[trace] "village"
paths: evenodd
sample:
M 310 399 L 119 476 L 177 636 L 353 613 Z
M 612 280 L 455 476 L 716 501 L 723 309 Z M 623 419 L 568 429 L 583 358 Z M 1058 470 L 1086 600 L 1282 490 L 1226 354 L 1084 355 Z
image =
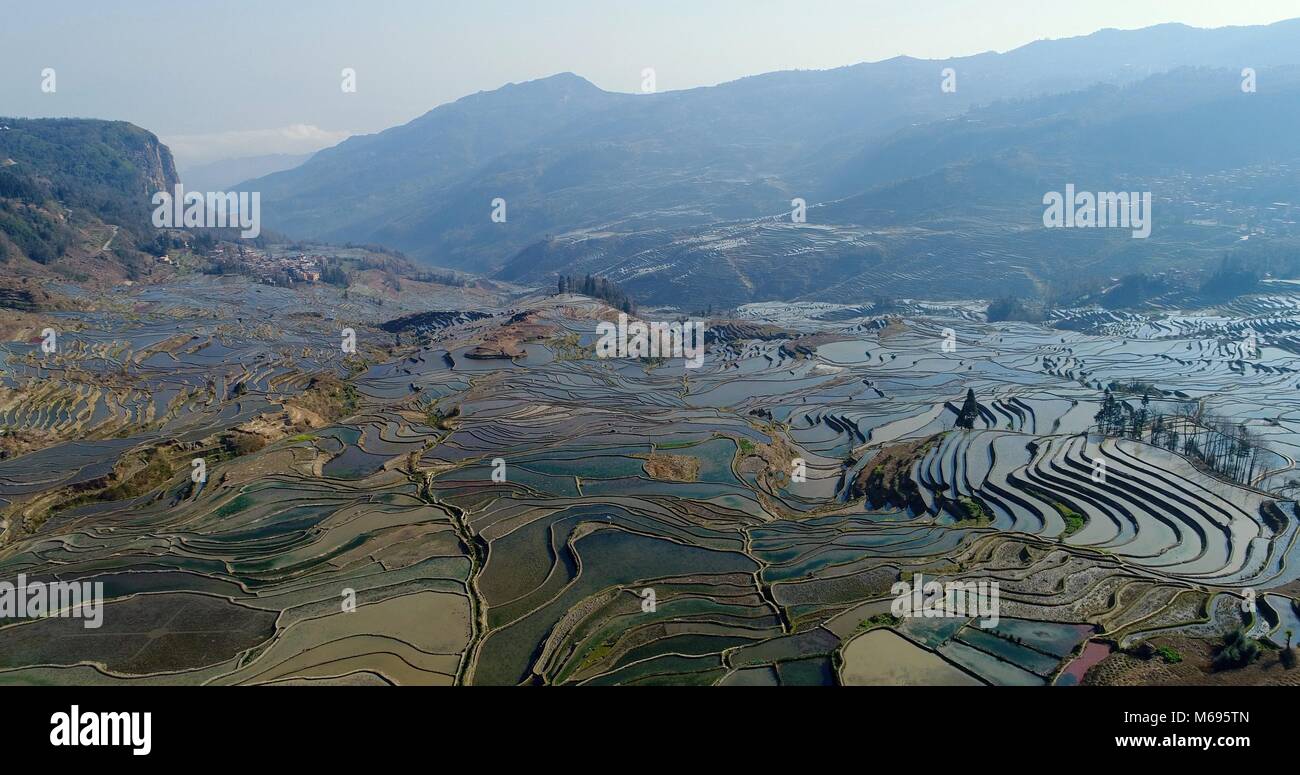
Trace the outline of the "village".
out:
M 215 274 L 241 274 L 253 277 L 259 282 L 270 285 L 291 286 L 301 283 L 317 283 L 322 281 L 322 272 L 327 260 L 324 256 L 299 252 L 278 254 L 258 250 L 239 243 L 220 242 L 206 252 L 205 256 L 210 262 L 209 272 Z M 174 259 L 167 254 L 156 258 L 159 263 L 175 265 Z

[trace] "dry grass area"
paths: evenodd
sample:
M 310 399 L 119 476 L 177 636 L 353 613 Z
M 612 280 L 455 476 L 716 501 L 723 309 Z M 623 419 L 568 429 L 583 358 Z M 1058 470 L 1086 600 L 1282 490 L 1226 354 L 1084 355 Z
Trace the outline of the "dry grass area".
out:
M 492 331 L 488 332 L 481 343 L 466 353 L 466 357 L 477 359 L 517 358 L 525 355 L 523 343 L 543 340 L 555 335 L 555 326 L 538 321 L 539 310 L 531 310 L 514 315 L 502 326 Z
M 740 445 L 741 462 L 738 467 L 741 472 L 755 473 L 772 489 L 784 486 L 788 481 L 792 466 L 793 460 L 801 456 L 775 428 L 767 427 L 761 429 L 772 439 L 768 444 L 748 442 Z
M 882 343 L 892 337 L 905 333 L 909 328 L 902 318 L 895 317 L 890 319 L 886 327 L 880 330 L 878 338 Z
M 291 420 L 302 425 L 304 429 L 319 427 L 354 413 L 359 405 L 359 397 L 353 387 L 332 374 L 323 373 L 313 377 L 305 391 L 301 394 L 285 401 L 284 406 Z
M 1300 686 L 1300 667 L 1288 670 L 1281 665 L 1278 650 L 1263 649 L 1258 659 L 1250 665 L 1240 668 L 1216 671 L 1211 666 L 1214 654 L 1219 645 L 1218 639 L 1192 638 L 1180 635 L 1153 637 L 1149 642 L 1156 648 L 1165 647 L 1175 650 L 1183 661 L 1170 664 L 1158 655 L 1145 659 L 1122 652 L 1115 652 L 1089 670 L 1084 679 L 1084 685 L 1124 686 L 1153 685 L 1240 686 Z
M 922 456 L 934 441 L 932 437 L 902 443 L 892 444 L 881 449 L 858 473 L 850 487 L 850 494 L 852 498 L 866 497 L 869 504 L 877 507 L 888 505 L 900 508 L 911 507 L 918 511 L 925 509 L 917 486 L 911 475 L 911 469 L 916 460 Z
M 782 344 L 780 352 L 786 357 L 798 360 L 812 356 L 820 346 L 847 340 L 842 335 L 831 333 L 818 333 L 802 336 L 798 336 Z
M 675 455 L 655 453 L 646 457 L 644 467 L 645 473 L 653 479 L 661 481 L 692 482 L 698 481 L 700 470 L 700 462 L 697 458 L 686 455 Z
M 51 292 L 44 287 L 47 283 L 43 280 L 31 277 L 16 277 L 8 274 L 0 278 L 0 307 L 3 311 L 0 315 L 0 322 L 5 322 L 6 318 L 21 317 L 21 313 L 43 312 L 80 309 L 82 305 L 63 295 Z
M 16 457 L 45 447 L 60 441 L 59 435 L 47 431 L 3 429 L 0 433 L 0 460 Z

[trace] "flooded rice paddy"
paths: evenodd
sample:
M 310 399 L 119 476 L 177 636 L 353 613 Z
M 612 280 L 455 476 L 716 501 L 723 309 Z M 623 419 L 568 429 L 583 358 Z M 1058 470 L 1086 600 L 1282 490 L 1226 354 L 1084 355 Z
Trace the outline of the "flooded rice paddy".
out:
M 377 327 L 411 308 L 330 294 L 198 281 L 190 286 L 142 289 L 98 312 L 50 316 L 61 345 L 53 355 L 28 340 L 0 344 L 0 421 L 14 444 L 0 463 L 0 579 L 102 582 L 106 601 L 100 629 L 68 616 L 0 622 L 0 683 L 752 684 L 1074 684 L 1109 651 L 1164 632 L 1211 634 L 1235 627 L 1234 602 L 1258 592 L 1263 633 L 1282 641 L 1297 622 L 1296 457 L 1300 450 L 1300 364 L 1289 334 L 1300 305 L 1284 293 L 1221 310 L 1163 316 L 1074 315 L 1068 330 L 1020 323 L 987 324 L 969 306 L 907 303 L 900 318 L 873 318 L 866 309 L 814 304 L 751 304 L 737 317 L 778 330 L 772 336 L 715 338 L 701 367 L 594 357 L 598 303 L 573 295 L 504 300 L 430 334 L 402 336 Z M 1267 440 L 1250 482 L 1227 482 L 1178 450 L 1096 432 L 1104 385 L 1153 385 L 1152 410 L 1196 403 Z M 1001 621 L 989 629 L 963 617 L 888 619 L 893 583 L 920 573 L 940 581 L 997 581 Z M 533 327 L 518 358 L 475 356 L 525 309 Z M 1265 346 L 1248 358 L 1231 341 L 1253 324 Z M 956 427 L 968 389 L 979 403 L 971 429 Z M 356 328 L 358 352 L 340 351 L 341 328 Z M 427 308 L 466 309 L 453 291 Z M 206 479 L 194 480 L 190 460 L 205 461 Z M 813 347 L 787 346 L 816 334 Z

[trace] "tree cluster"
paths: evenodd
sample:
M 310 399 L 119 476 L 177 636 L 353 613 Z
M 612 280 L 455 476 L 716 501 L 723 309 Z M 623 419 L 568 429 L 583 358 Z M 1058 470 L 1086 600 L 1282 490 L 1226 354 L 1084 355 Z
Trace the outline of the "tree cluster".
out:
M 1119 399 L 1107 388 L 1102 406 L 1094 418 L 1099 432 L 1105 435 L 1145 441 L 1196 461 L 1211 471 L 1233 482 L 1249 485 L 1253 483 L 1262 463 L 1260 455 L 1268 453 L 1264 443 L 1243 424 L 1237 423 L 1205 413 L 1196 402 L 1182 403 L 1174 414 L 1151 411 L 1150 402 L 1151 392 L 1144 392 L 1137 408 L 1127 401 Z
M 635 303 L 622 288 L 612 281 L 588 274 L 581 278 L 564 275 L 559 275 L 557 287 L 559 293 L 577 293 L 604 301 L 613 307 L 629 314 L 636 310 Z

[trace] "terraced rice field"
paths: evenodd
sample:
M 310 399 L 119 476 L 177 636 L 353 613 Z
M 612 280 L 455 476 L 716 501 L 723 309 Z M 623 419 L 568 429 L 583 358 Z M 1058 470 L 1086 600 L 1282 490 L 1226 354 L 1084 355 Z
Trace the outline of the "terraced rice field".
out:
M 446 318 L 444 326 L 403 338 L 378 326 L 404 311 L 322 293 L 309 305 L 243 286 L 138 291 L 111 312 L 70 314 L 52 322 L 64 333 L 57 355 L 27 341 L 1 345 L 0 421 L 14 446 L 0 463 L 0 579 L 102 581 L 107 600 L 101 629 L 85 629 L 75 617 L 0 621 L 0 683 L 785 684 L 1071 684 L 1107 653 L 1164 633 L 1211 638 L 1243 625 L 1277 641 L 1295 624 L 1300 578 L 1294 462 L 1300 442 L 1300 366 L 1281 323 L 1259 327 L 1264 346 L 1254 359 L 1224 344 L 1248 320 L 1300 320 L 1300 308 L 1263 296 L 1251 306 L 1149 319 L 1078 313 L 1069 329 L 983 321 L 978 304 L 905 302 L 900 317 L 873 316 L 871 305 L 765 304 L 742 308 L 736 321 L 770 326 L 762 338 L 736 324 L 713 340 L 703 366 L 594 357 L 597 321 L 612 312 L 586 297 L 536 295 Z M 1177 451 L 1097 432 L 1103 384 L 1139 382 L 1160 388 L 1153 405 L 1197 402 L 1265 437 L 1269 454 L 1250 484 L 1231 484 Z M 918 574 L 940 581 L 997 581 L 1001 592 L 999 623 L 988 628 L 972 616 L 889 619 L 895 583 Z M 485 358 L 475 349 L 513 329 L 528 311 L 522 357 Z M 970 429 L 956 427 L 968 389 L 979 403 Z M 359 352 L 341 353 L 338 330 L 356 327 Z M 207 461 L 206 481 L 191 479 L 193 457 Z M 1257 614 L 1241 612 L 1249 594 L 1262 602 Z M 443 309 L 465 309 L 450 292 Z

